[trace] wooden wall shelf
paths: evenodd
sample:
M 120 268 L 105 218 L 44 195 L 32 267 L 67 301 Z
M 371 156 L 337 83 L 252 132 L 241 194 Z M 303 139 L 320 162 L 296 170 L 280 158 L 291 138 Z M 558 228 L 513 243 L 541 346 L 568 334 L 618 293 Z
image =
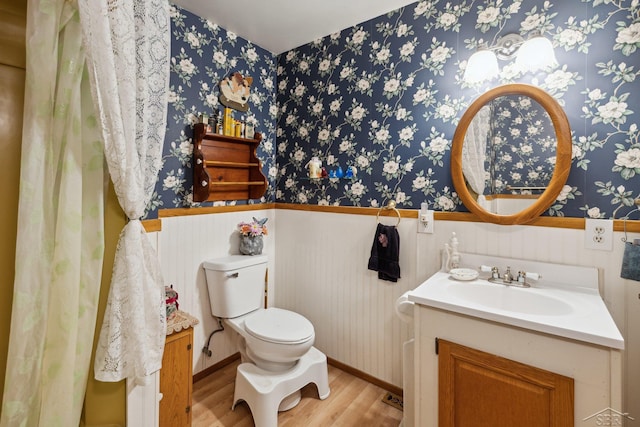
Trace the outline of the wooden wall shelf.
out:
M 200 123 L 194 125 L 194 144 L 193 157 L 194 161 L 193 174 L 193 200 L 197 202 L 211 201 L 251 199 L 260 199 L 266 191 L 268 185 L 267 180 L 261 169 L 261 163 L 256 155 L 256 151 L 262 139 L 261 133 L 255 133 L 254 138 L 250 139 L 206 133 L 204 124 Z

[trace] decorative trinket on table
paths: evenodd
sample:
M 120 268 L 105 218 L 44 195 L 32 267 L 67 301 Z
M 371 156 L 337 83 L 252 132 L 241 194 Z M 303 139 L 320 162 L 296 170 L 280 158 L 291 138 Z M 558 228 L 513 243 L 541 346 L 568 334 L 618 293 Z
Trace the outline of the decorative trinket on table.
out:
M 178 293 L 173 289 L 173 285 L 169 286 L 165 286 L 165 294 L 166 312 L 166 316 L 167 320 L 172 319 L 176 314 L 179 308 L 178 299 Z
M 306 165 L 306 167 L 308 167 L 309 178 L 321 178 L 322 176 L 322 162 L 317 158 L 319 157 L 314 156 Z
M 240 239 L 239 250 L 242 255 L 257 255 L 262 253 L 264 243 L 263 240 L 263 236 L 269 234 L 266 225 L 268 218 L 264 218 L 260 220 L 253 217 L 253 221 L 248 223 L 246 222 L 242 222 L 238 224 L 238 231 L 240 234 Z

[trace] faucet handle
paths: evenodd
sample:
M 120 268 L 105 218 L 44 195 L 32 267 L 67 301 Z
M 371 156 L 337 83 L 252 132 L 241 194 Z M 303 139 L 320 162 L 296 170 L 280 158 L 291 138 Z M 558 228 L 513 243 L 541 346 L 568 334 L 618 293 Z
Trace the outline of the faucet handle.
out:
M 531 272 L 527 272 L 523 274 L 525 274 L 527 278 L 529 278 L 533 280 L 538 280 L 542 278 L 542 276 L 538 273 Z
M 491 277 L 494 279 L 500 279 L 499 269 L 496 267 L 492 267 L 491 270 Z
M 481 265 L 478 269 L 482 272 L 490 272 L 491 274 L 491 278 L 496 279 L 500 279 L 500 275 L 498 267 L 491 267 L 487 265 Z

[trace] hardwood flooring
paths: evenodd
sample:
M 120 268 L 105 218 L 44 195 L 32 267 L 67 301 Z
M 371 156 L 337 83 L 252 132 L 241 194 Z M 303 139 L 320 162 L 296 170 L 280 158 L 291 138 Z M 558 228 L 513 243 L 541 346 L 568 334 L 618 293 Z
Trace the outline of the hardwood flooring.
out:
M 344 427 L 366 426 L 395 427 L 401 423 L 402 411 L 381 401 L 386 394 L 386 390 L 354 376 L 336 367 L 329 365 L 330 396 L 324 400 L 319 400 L 316 385 L 310 384 L 302 388 L 302 400 L 296 407 L 288 411 L 278 413 L 278 427 L 325 427 L 329 426 Z M 193 384 L 192 427 L 250 427 L 254 425 L 248 405 L 244 402 L 238 404 L 233 412 L 231 409 L 234 387 L 235 374 L 239 361 L 235 361 Z

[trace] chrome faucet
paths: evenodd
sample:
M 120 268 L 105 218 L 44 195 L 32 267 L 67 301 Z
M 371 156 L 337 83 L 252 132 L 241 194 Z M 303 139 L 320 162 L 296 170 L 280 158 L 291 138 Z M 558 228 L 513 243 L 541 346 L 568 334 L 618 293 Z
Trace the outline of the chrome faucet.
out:
M 510 271 L 510 267 L 508 266 L 507 265 L 503 278 L 503 282 L 507 283 L 511 283 L 513 279 L 513 277 Z
M 510 272 L 510 266 L 507 266 L 503 276 L 501 276 L 498 267 L 489 267 L 485 265 L 480 267 L 481 271 L 488 272 L 490 271 L 490 276 L 487 280 L 492 283 L 500 284 L 508 286 L 514 286 L 527 288 L 531 286 L 526 280 L 530 278 L 534 280 L 540 279 L 542 277 L 537 273 L 530 273 L 520 270 L 516 276 Z

